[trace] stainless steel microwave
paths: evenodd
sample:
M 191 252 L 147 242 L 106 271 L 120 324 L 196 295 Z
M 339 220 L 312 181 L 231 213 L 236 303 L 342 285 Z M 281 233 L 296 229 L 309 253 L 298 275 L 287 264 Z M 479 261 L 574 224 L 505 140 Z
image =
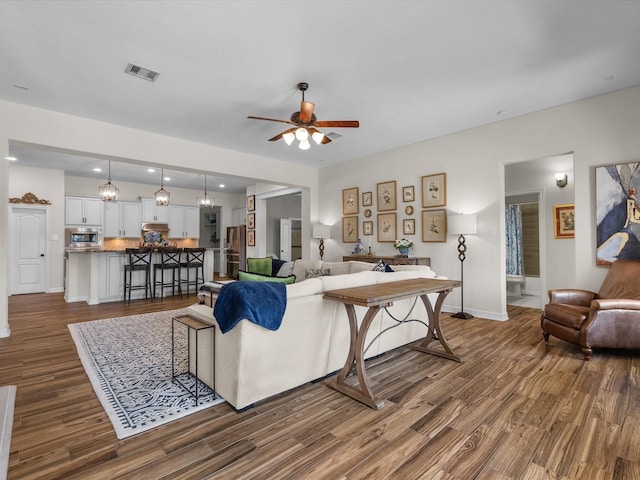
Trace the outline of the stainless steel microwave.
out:
M 79 227 L 77 228 L 66 228 L 65 233 L 66 247 L 73 249 L 73 248 L 82 249 L 99 248 L 103 246 L 102 233 L 102 228 L 93 228 Z

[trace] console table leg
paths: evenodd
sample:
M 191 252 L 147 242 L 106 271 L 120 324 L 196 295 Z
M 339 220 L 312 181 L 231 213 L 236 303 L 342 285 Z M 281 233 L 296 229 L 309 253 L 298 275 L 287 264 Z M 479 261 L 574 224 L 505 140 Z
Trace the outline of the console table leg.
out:
M 464 361 L 463 358 L 455 354 L 447 342 L 441 330 L 440 319 L 441 309 L 445 298 L 451 290 L 444 290 L 439 293 L 436 303 L 435 310 L 432 306 L 426 294 L 420 296 L 428 314 L 429 322 L 436 334 L 437 338 L 445 351 L 428 347 L 433 338 L 433 334 L 431 328 L 429 328 L 425 338 L 420 345 L 411 347 L 414 350 L 420 351 L 456 361 L 461 363 Z
M 354 306 L 349 304 L 345 304 L 350 326 L 350 344 L 348 357 L 342 370 L 339 372 L 335 382 L 328 382 L 327 385 L 336 390 L 374 409 L 379 410 L 384 407 L 384 402 L 375 398 L 373 391 L 370 386 L 366 372 L 364 361 L 364 346 L 368 330 L 375 316 L 381 308 L 377 306 L 370 307 L 364 317 L 359 330 L 357 324 L 357 319 Z M 355 364 L 356 372 L 358 379 L 358 386 L 345 385 L 344 381 L 354 365 Z

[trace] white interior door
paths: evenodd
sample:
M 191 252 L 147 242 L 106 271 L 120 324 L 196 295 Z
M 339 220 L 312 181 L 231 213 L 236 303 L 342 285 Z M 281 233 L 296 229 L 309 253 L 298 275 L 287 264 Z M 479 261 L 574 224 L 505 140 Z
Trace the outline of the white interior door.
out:
M 291 220 L 287 218 L 280 218 L 280 260 L 291 261 Z
M 16 294 L 37 293 L 46 291 L 47 261 L 47 218 L 48 212 L 46 208 L 28 207 L 13 207 L 11 214 L 11 229 L 10 292 Z

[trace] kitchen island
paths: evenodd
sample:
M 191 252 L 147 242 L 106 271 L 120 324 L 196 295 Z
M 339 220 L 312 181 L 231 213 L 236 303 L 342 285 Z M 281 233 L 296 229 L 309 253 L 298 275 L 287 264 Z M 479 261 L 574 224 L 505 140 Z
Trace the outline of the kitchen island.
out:
M 65 301 L 70 302 L 84 301 L 90 305 L 123 300 L 124 265 L 128 263 L 128 256 L 123 249 L 116 250 L 96 248 L 94 249 L 66 249 L 65 254 Z M 225 249 L 217 248 L 207 248 L 205 253 L 204 276 L 205 281 L 213 280 L 214 274 L 214 260 L 218 255 L 220 259 L 215 261 L 216 264 L 224 265 Z M 133 283 L 144 283 L 144 272 L 133 272 Z M 134 290 L 131 296 L 132 300 L 144 298 L 144 290 Z M 152 260 L 152 264 L 160 261 L 159 254 L 153 253 L 159 257 Z

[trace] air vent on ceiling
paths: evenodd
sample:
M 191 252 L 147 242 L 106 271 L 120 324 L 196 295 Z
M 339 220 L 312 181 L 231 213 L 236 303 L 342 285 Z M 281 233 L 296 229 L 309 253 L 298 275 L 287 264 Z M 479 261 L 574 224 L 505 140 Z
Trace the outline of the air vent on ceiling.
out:
M 124 72 L 140 78 L 153 82 L 156 80 L 159 75 L 159 73 L 143 67 L 129 63 Z
M 324 135 L 326 136 L 333 140 L 335 140 L 342 137 L 344 135 L 335 132 L 331 132 L 329 133 Z

